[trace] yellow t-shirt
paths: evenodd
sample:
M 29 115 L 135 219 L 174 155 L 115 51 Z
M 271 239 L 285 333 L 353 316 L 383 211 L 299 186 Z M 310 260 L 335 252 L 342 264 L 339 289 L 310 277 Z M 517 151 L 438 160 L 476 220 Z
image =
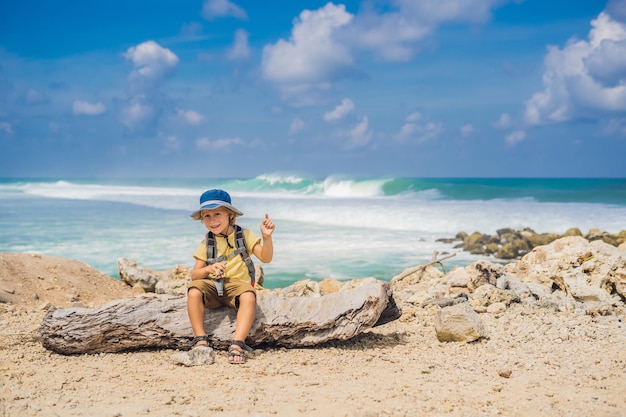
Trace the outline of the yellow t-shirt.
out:
M 227 261 L 224 277 L 235 280 L 250 282 L 250 278 L 248 269 L 240 254 L 229 257 L 237 248 L 236 246 L 235 231 L 228 236 L 228 241 L 233 248 L 231 249 L 228 245 L 225 238 L 215 235 L 216 253 L 216 257 L 227 256 Z M 247 229 L 243 229 L 244 237 L 249 254 L 251 254 L 255 245 L 260 243 L 261 239 L 253 232 Z M 206 237 L 199 244 L 194 254 L 194 258 L 206 262 L 207 258 Z

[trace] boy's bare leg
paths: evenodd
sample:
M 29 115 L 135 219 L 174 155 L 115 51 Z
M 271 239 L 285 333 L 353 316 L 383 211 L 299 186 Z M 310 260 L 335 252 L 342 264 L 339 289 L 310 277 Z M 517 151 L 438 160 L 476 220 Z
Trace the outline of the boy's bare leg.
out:
M 188 315 L 194 336 L 202 336 L 206 334 L 204 327 L 204 318 L 205 308 L 203 302 L 203 294 L 198 288 L 189 288 L 187 304 Z M 201 341 L 196 344 L 208 346 L 208 341 Z
M 252 292 L 245 292 L 239 296 L 239 307 L 237 313 L 236 326 L 234 336 L 234 340 L 245 342 L 254 321 L 256 313 L 256 295 Z M 244 362 L 246 358 L 239 356 L 232 356 L 229 358 L 231 362 Z M 232 344 L 230 349 L 241 350 L 241 347 Z

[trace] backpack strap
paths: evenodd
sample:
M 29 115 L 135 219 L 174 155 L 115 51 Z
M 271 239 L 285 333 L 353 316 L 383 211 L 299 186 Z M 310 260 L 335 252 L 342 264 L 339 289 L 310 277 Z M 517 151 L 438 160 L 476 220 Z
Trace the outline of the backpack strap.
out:
M 225 256 L 216 257 L 216 250 L 215 237 L 213 233 L 209 231 L 206 235 L 206 242 L 207 258 L 206 265 L 209 265 L 227 260 L 227 257 Z
M 239 225 L 235 225 L 235 237 L 237 250 L 240 254 L 248 269 L 252 287 L 256 286 L 255 285 L 255 267 L 253 262 L 248 252 L 245 241 L 243 230 Z
M 220 257 L 216 257 L 216 250 L 215 237 L 213 233 L 209 231 L 206 235 L 206 242 L 207 258 L 206 265 L 209 265 L 226 260 L 226 257 L 222 256 Z M 224 285 L 224 281 L 222 278 L 216 279 L 210 278 L 215 282 L 216 290 L 219 297 L 223 296 Z
M 239 254 L 247 267 L 251 282 L 251 284 L 254 288 L 255 282 L 255 267 L 247 249 L 243 229 L 238 225 L 234 225 L 235 231 L 235 236 L 236 250 L 227 256 L 229 257 L 224 256 L 216 257 L 216 248 L 215 237 L 213 233 L 209 231 L 206 236 L 207 259 L 206 264 L 210 265 L 217 262 L 221 262 L 229 259 Z M 223 280 L 215 280 L 216 284 L 220 283 L 223 289 Z M 218 286 L 218 295 L 222 295 L 219 290 L 221 289 Z

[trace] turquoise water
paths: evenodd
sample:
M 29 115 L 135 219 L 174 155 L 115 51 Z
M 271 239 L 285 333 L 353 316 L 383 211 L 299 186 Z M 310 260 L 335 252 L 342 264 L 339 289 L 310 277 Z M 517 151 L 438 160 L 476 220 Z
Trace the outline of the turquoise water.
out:
M 159 270 L 169 269 L 177 264 L 193 266 L 192 253 L 204 234 L 203 226 L 188 217 L 198 204 L 199 195 L 208 188 L 223 188 L 231 193 L 234 205 L 245 213 L 238 223 L 255 231 L 267 211 L 276 224 L 274 262 L 264 266 L 267 288 L 281 287 L 303 278 L 320 279 L 331 277 L 343 280 L 371 276 L 387 280 L 409 267 L 429 261 L 434 250 L 442 253 L 457 252 L 451 245 L 435 242 L 438 238 L 454 236 L 459 231 L 493 233 L 503 227 L 530 227 L 538 232 L 563 232 L 571 227 L 579 227 L 584 233 L 593 227 L 614 233 L 626 228 L 626 179 L 432 179 L 386 178 L 360 179 L 339 176 L 317 179 L 281 174 L 269 174 L 246 179 L 0 179 L 0 251 L 40 253 L 80 260 L 112 276 L 117 276 L 117 258 L 131 258 L 145 266 Z M 447 267 L 469 264 L 481 257 L 458 252 L 456 256 L 445 263 Z

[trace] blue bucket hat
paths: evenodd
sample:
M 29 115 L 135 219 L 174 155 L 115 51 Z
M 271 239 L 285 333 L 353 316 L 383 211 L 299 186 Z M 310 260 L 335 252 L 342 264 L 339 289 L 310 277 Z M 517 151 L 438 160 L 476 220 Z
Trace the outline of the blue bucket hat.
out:
M 241 216 L 244 214 L 231 204 L 231 197 L 227 192 L 219 189 L 212 189 L 204 192 L 200 198 L 200 208 L 192 213 L 191 217 L 196 220 L 201 220 L 201 210 L 207 210 L 214 209 L 221 206 L 225 207 L 235 213 L 236 216 Z

